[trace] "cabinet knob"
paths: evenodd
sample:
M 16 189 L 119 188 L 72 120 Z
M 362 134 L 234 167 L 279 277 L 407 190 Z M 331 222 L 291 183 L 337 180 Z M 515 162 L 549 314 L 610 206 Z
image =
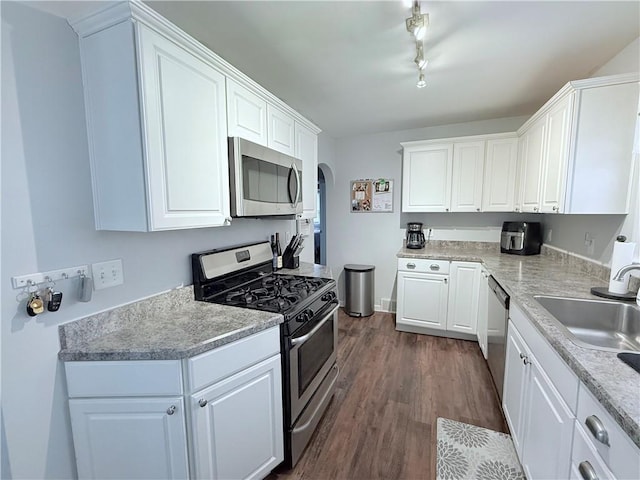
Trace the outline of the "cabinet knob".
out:
M 552 209 L 553 211 L 557 212 L 559 209 L 559 207 L 557 206 L 553 206 Z
M 232 220 L 232 218 L 230 217 L 226 217 L 224 221 L 225 226 L 226 225 L 230 225 Z
M 579 464 L 578 469 L 581 476 L 584 480 L 598 480 L 598 476 L 589 461 L 584 461 Z
M 207 405 L 208 401 L 206 399 L 202 398 L 203 399 L 200 399 L 198 403 L 200 407 L 205 407 Z
M 538 207 L 534 207 L 533 210 L 534 212 L 538 212 L 539 208 Z
M 172 415 L 174 414 L 176 410 L 176 406 L 175 405 L 171 405 L 166 411 L 167 415 Z
M 586 418 L 585 423 L 588 429 L 597 440 L 605 445 L 610 446 L 608 433 L 600 419 L 595 415 L 591 415 Z
M 479 212 L 480 212 L 480 208 L 476 208 L 476 211 Z
M 406 266 L 408 269 L 415 269 L 416 267 L 417 266 L 413 263 L 410 263 L 406 264 Z
M 444 284 L 448 284 L 448 279 L 446 277 L 443 279 L 444 283 Z
M 514 211 L 516 212 L 520 212 L 520 208 L 519 207 L 515 207 Z
M 449 210 L 449 208 L 446 208 L 445 211 L 448 212 Z

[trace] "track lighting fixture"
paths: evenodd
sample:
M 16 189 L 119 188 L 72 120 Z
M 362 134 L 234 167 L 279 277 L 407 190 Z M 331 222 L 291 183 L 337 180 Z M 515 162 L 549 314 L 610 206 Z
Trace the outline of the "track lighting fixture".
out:
M 427 27 L 429 23 L 429 18 L 428 14 L 422 14 L 420 11 L 420 6 L 418 0 L 415 0 L 413 4 L 412 11 L 412 16 L 406 19 L 406 27 L 409 32 L 418 40 L 423 40 Z
M 426 28 L 429 24 L 429 18 L 428 14 L 422 14 L 420 10 L 420 5 L 418 0 L 414 0 L 412 6 L 412 15 L 405 20 L 407 30 L 415 37 L 416 43 L 416 56 L 414 60 L 419 72 L 419 79 L 416 85 L 418 88 L 422 88 L 426 86 L 426 83 L 423 71 L 428 63 L 424 56 L 423 40 L 426 30 Z

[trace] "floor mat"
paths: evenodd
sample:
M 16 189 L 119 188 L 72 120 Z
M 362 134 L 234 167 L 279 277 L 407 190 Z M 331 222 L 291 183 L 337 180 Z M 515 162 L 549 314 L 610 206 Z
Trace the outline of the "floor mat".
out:
M 464 479 L 493 480 L 526 480 L 519 462 L 510 435 L 444 418 L 437 418 L 437 480 L 460 480 Z

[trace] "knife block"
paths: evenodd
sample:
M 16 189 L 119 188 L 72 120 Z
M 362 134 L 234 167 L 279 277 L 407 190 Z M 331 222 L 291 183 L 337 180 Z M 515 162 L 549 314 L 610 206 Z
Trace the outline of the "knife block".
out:
M 285 255 L 283 255 L 283 267 L 289 269 L 295 269 L 299 267 L 299 256 L 295 256 L 292 254 L 287 255 L 285 251 Z

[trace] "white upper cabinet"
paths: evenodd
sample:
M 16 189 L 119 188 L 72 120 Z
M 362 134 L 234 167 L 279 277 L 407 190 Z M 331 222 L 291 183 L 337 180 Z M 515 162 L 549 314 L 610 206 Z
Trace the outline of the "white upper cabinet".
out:
M 317 184 L 318 139 L 316 134 L 307 128 L 295 121 L 295 157 L 301 160 L 303 164 L 302 171 L 302 186 L 303 208 L 302 218 L 315 218 L 316 214 Z
M 521 156 L 520 195 L 520 207 L 522 212 L 539 212 L 540 207 L 541 187 L 541 178 L 543 169 L 544 153 L 543 145 L 546 131 L 546 125 L 543 119 L 532 125 L 530 129 L 520 138 L 521 145 L 520 152 Z
M 472 142 L 466 142 L 454 143 L 453 154 L 453 168 L 451 200 L 451 211 L 456 212 L 476 212 L 481 210 L 485 156 L 485 141 L 474 141 Z
M 227 136 L 239 136 L 295 157 L 296 150 L 294 126 L 297 121 L 315 135 L 321 130 L 142 2 L 133 1 L 113 4 L 72 23 L 80 43 L 96 228 L 100 230 L 149 231 L 219 226 L 231 223 L 230 210 Z M 309 138 L 299 148 L 310 159 Z M 307 214 L 315 209 L 315 196 L 312 207 L 309 199 L 305 207 Z M 317 164 L 317 145 L 314 157 Z
M 626 74 L 569 82 L 518 130 L 522 142 L 521 197 L 523 211 L 555 213 L 606 214 L 628 214 L 628 204 L 630 177 L 629 173 L 632 169 L 634 132 L 638 110 L 639 88 L 639 74 Z
M 459 212 L 514 211 L 515 182 L 517 158 L 516 154 L 517 140 L 515 132 L 492 134 L 402 143 L 403 153 L 402 212 Z
M 293 118 L 275 106 L 267 104 L 267 118 L 268 124 L 267 129 L 268 147 L 291 156 L 295 156 L 295 122 Z
M 404 144 L 403 163 L 402 212 L 446 212 L 450 210 L 450 201 L 453 167 L 453 144 L 438 144 L 420 145 L 417 141 L 412 144 Z
M 225 77 L 197 49 L 160 33 L 142 21 L 131 21 L 131 12 L 126 4 L 97 15 L 73 24 L 80 37 L 96 228 L 107 230 L 144 231 L 219 226 L 227 223 L 230 216 L 226 134 Z M 126 20 L 95 32 L 95 23 L 100 19 L 104 22 L 124 14 Z
M 482 211 L 489 212 L 506 212 L 516 210 L 515 201 L 517 178 L 517 157 L 518 139 L 514 136 L 510 138 L 493 139 L 486 142 L 486 154 L 484 172 L 484 179 L 482 195 Z
M 267 146 L 267 102 L 256 94 L 247 89 L 231 79 L 227 79 L 227 108 L 228 136 L 233 137 L 241 137 L 252 142 L 265 146 Z

